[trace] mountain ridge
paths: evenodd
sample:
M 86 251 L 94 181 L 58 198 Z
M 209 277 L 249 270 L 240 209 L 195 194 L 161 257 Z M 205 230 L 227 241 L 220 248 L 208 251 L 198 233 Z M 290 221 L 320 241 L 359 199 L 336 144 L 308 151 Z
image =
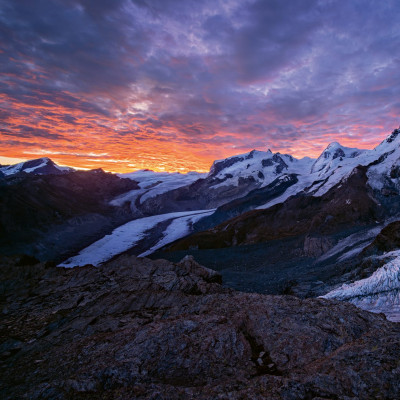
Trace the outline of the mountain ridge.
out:
M 18 173 L 0 177 L 0 184 L 18 196 L 20 202 L 24 194 L 29 193 L 30 214 L 44 215 L 37 237 L 31 236 L 29 246 L 20 240 L 20 248 L 44 258 L 51 254 L 45 248 L 53 246 L 52 255 L 63 254 L 62 264 L 72 267 L 85 263 L 101 264 L 123 252 L 130 254 L 170 258 L 193 254 L 206 266 L 219 269 L 213 258 L 222 262 L 225 267 L 223 276 L 229 286 L 248 291 L 260 291 L 273 294 L 290 292 L 302 297 L 322 295 L 343 283 L 363 278 L 365 273 L 371 274 L 382 265 L 373 250 L 369 267 L 364 251 L 386 225 L 400 219 L 400 164 L 399 129 L 396 129 L 371 151 L 342 146 L 337 142 L 331 142 L 316 160 L 308 158 L 297 159 L 289 155 L 255 150 L 214 162 L 208 174 L 175 174 L 140 171 L 121 175 L 107 174 L 100 170 L 81 172 L 82 178 L 99 183 L 99 194 L 89 193 L 91 185 L 82 185 L 74 177 L 77 172 L 47 173 L 39 169 L 52 160 L 42 159 L 15 169 Z M 54 217 L 71 199 L 54 196 L 54 191 L 60 186 L 71 185 L 65 193 L 79 200 L 73 204 L 84 214 L 68 215 L 60 220 Z M 14 194 L 11 194 L 6 207 L 1 210 L 3 227 L 7 225 Z M 37 232 L 34 220 L 27 218 L 23 225 L 28 232 Z M 89 224 L 91 230 L 84 241 L 79 240 Z M 43 191 L 36 193 L 34 186 L 39 184 Z M 108 191 L 107 185 L 116 189 Z M 48 208 L 45 213 L 42 204 Z
M 354 158 L 365 152 L 375 151 L 386 144 L 395 141 L 400 132 L 400 127 L 393 130 L 390 134 L 371 150 L 366 149 L 352 148 L 342 145 L 337 141 L 331 141 L 316 159 L 306 156 L 299 159 L 289 154 L 283 154 L 279 152 L 273 153 L 268 147 L 267 151 L 255 149 L 245 153 L 233 155 L 223 159 L 214 160 L 207 175 L 216 176 L 222 169 L 226 169 L 240 161 L 250 160 L 254 158 L 258 159 L 261 158 L 267 160 L 275 156 L 276 160 L 282 159 L 282 161 L 287 160 L 290 162 L 314 161 L 315 164 L 319 159 L 324 158 L 325 153 L 335 150 L 340 150 L 348 152 L 353 151 L 350 158 Z M 6 175 L 11 175 L 29 169 L 28 173 L 35 172 L 39 174 L 44 172 L 39 171 L 41 166 L 36 164 L 50 165 L 55 167 L 60 171 L 70 171 L 75 169 L 71 167 L 64 167 L 57 165 L 50 157 L 40 157 L 40 158 L 29 160 L 15 164 L 7 165 L 0 165 L 0 172 Z M 204 175 L 204 173 L 199 173 L 195 171 L 190 171 L 185 174 L 178 172 L 156 172 L 146 169 L 123 173 L 116 173 L 117 175 L 125 178 L 132 174 L 135 180 L 135 174 L 149 173 L 163 175 L 171 175 L 178 174 L 183 175 L 194 174 Z M 341 151 L 332 157 L 335 159 L 341 156 Z

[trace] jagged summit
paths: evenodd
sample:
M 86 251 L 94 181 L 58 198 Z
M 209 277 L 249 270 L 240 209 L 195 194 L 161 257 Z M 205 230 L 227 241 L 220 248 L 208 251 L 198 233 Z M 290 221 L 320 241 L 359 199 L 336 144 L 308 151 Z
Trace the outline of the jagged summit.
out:
M 396 148 L 400 146 L 399 136 L 400 132 L 400 127 L 395 129 L 386 137 L 386 138 L 375 147 L 374 151 L 377 151 L 381 153 L 391 151 Z
M 393 142 L 397 138 L 400 133 L 400 127 L 395 129 L 394 130 L 386 139 L 386 142 L 389 143 Z

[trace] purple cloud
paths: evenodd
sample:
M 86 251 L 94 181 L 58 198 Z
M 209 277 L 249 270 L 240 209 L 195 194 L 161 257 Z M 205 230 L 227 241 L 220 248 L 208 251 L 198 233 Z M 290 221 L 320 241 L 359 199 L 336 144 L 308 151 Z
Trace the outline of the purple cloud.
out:
M 168 0 L 77 0 L 66 2 L 57 0 L 15 1 L 0 0 L 0 82 L 4 137 L 60 138 L 68 138 L 68 124 L 75 131 L 85 131 L 85 143 L 91 135 L 118 138 L 120 143 L 131 138 L 148 143 L 150 153 L 152 141 L 171 141 L 179 148 L 208 144 L 210 157 L 233 154 L 238 149 L 265 147 L 302 154 L 308 150 L 316 154 L 330 140 L 339 140 L 363 147 L 375 144 L 399 122 L 400 58 L 397 54 L 400 46 L 400 4 L 394 0 L 380 2 L 365 0 L 322 2 L 316 0 L 270 1 L 254 0 L 206 1 Z

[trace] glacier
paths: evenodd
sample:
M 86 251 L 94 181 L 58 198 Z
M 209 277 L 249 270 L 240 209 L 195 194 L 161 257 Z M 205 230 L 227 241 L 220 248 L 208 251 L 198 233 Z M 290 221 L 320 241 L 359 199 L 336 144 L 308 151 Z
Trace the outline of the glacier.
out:
M 400 250 L 396 250 L 379 257 L 382 258 L 393 258 L 374 272 L 370 277 L 349 284 L 345 284 L 320 297 L 327 299 L 333 299 L 350 302 L 361 309 L 376 313 L 384 313 L 389 320 L 396 322 L 400 322 Z
M 209 215 L 216 210 L 212 209 L 210 210 L 203 210 L 179 212 L 163 214 L 137 219 L 129 222 L 115 229 L 111 234 L 107 235 L 80 251 L 77 255 L 70 258 L 58 265 L 60 267 L 70 268 L 89 264 L 97 266 L 109 260 L 113 257 L 126 251 L 136 245 L 140 240 L 145 239 L 151 229 L 155 228 L 157 224 L 164 222 L 170 221 L 171 228 L 166 230 L 162 238 L 150 249 L 140 256 L 148 255 L 157 249 L 175 240 L 184 236 L 190 232 L 190 225 L 194 222 L 201 218 Z

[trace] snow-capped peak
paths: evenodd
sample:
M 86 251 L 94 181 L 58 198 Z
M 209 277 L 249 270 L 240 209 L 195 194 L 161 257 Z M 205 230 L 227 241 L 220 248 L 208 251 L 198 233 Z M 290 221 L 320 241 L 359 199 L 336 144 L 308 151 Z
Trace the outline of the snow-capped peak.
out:
M 382 154 L 386 153 L 400 146 L 400 139 L 399 141 L 400 133 L 400 128 L 399 128 L 392 130 L 392 133 L 387 136 L 374 150 Z
M 340 148 L 342 147 L 341 144 L 335 141 L 333 142 L 332 142 L 326 147 L 325 151 Z
M 323 174 L 333 169 L 338 167 L 344 159 L 355 158 L 366 151 L 356 148 L 351 148 L 340 145 L 340 143 L 336 142 L 331 142 L 321 154 L 312 166 L 311 173 L 319 172 Z
M 397 140 L 398 135 L 399 137 L 400 131 L 400 127 L 396 129 L 394 129 L 394 131 L 384 140 L 388 143 L 390 143 L 394 141 L 395 140 Z
M 20 163 L 12 165 L 0 167 L 0 172 L 7 176 L 13 175 L 21 172 L 37 174 L 61 174 L 67 172 L 72 171 L 72 168 L 59 166 L 53 162 L 50 158 L 46 157 L 35 159 Z
M 304 174 L 309 172 L 311 165 L 314 160 L 307 158 L 300 160 L 286 154 L 274 153 L 269 149 L 266 151 L 252 150 L 250 152 L 215 161 L 212 166 L 207 178 L 213 179 L 212 185 L 213 189 L 222 186 L 254 185 L 254 188 L 266 186 L 283 174 Z

